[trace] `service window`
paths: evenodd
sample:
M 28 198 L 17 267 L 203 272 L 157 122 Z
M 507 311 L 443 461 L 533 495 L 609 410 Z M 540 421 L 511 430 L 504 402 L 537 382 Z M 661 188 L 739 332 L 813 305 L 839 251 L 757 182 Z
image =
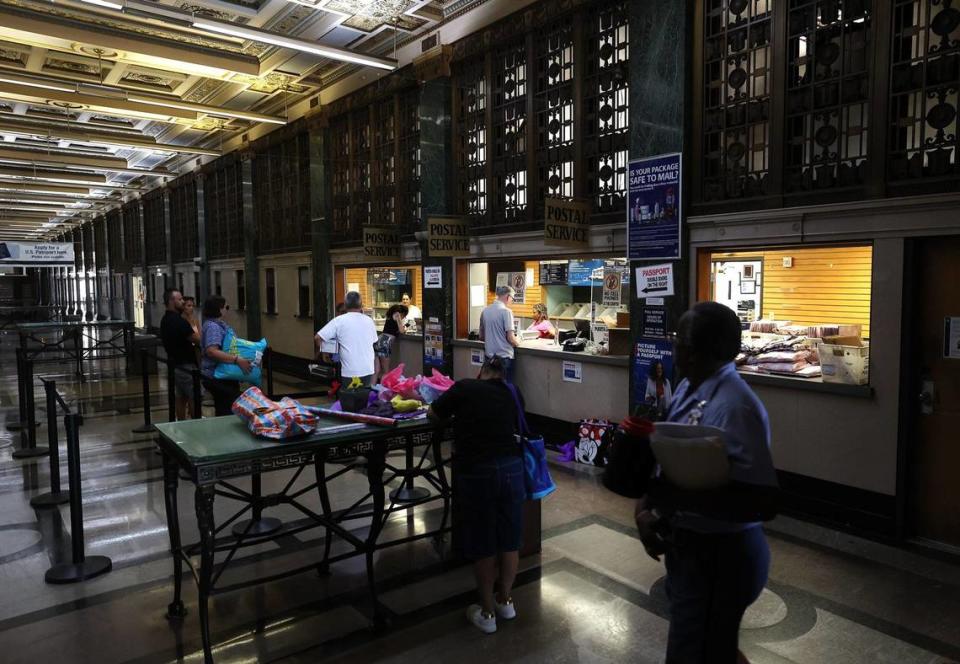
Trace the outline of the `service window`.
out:
M 297 267 L 298 277 L 298 316 L 307 318 L 310 314 L 310 270 L 306 267 Z
M 405 304 L 408 308 L 408 317 L 404 321 L 405 333 L 418 333 L 418 321 L 422 319 L 422 276 L 420 266 L 415 264 L 383 266 L 338 268 L 337 281 L 343 291 L 337 295 L 340 303 L 347 292 L 354 291 L 360 293 L 365 313 L 373 318 L 378 329 L 382 329 L 388 309 L 395 304 Z
M 276 287 L 275 268 L 265 268 L 265 275 L 266 307 L 266 314 L 273 315 L 277 314 Z
M 738 368 L 743 372 L 800 378 L 808 380 L 863 385 L 868 383 L 872 268 L 872 245 L 769 248 L 736 251 L 702 251 L 699 255 L 699 299 L 710 299 L 724 304 L 737 313 L 743 329 L 741 353 L 737 360 Z

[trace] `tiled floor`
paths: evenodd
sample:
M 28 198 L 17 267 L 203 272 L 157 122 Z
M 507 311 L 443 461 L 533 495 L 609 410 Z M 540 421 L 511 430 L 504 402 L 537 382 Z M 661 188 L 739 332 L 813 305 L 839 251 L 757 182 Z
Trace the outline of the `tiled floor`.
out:
M 473 599 L 471 570 L 449 561 L 446 548 L 427 540 L 382 551 L 376 561 L 382 604 L 392 617 L 390 630 L 378 634 L 367 629 L 370 610 L 362 561 L 355 558 L 332 566 L 330 576 L 307 573 L 262 586 L 216 596 L 211 603 L 216 662 L 244 662 L 652 662 L 661 662 L 667 627 L 662 565 L 647 558 L 633 532 L 631 502 L 604 491 L 591 469 L 553 463 L 559 490 L 543 503 L 543 554 L 523 560 L 515 597 L 520 616 L 493 636 L 483 636 L 464 623 L 461 610 Z M 38 374 L 55 377 L 70 405 L 86 414 L 81 437 L 86 551 L 112 558 L 114 571 L 84 583 L 56 587 L 43 582 L 44 571 L 69 557 L 71 540 L 69 508 L 33 509 L 28 500 L 49 487 L 48 459 L 14 460 L 10 455 L 21 439 L 5 425 L 17 419 L 12 335 L 0 336 L 0 596 L 0 662 L 200 662 L 195 589 L 190 576 L 184 578 L 188 618 L 179 625 L 163 617 L 172 589 L 160 464 L 150 437 L 129 432 L 142 421 L 139 377 L 124 378 L 118 366 L 98 367 L 82 386 L 58 364 L 38 365 Z M 773 556 L 770 584 L 744 620 L 740 644 L 752 662 L 768 664 L 942 663 L 960 660 L 960 566 L 782 517 L 767 529 Z M 234 578 L 276 572 L 317 561 L 322 548 L 322 531 L 310 530 L 243 551 Z M 438 520 L 438 510 L 428 505 L 388 521 L 388 535 Z M 334 502 L 350 502 L 364 494 L 365 478 L 352 470 L 334 485 Z M 182 481 L 179 497 L 185 539 L 196 539 L 192 488 Z M 165 383 L 152 379 L 156 420 L 165 418 Z M 279 472 L 264 476 L 267 491 L 281 487 L 291 473 Z M 303 516 L 288 506 L 268 512 L 290 524 Z M 45 413 L 39 408 L 38 442 L 46 441 Z M 232 514 L 228 500 L 217 500 L 218 519 Z M 368 525 L 358 520 L 351 526 L 362 533 Z

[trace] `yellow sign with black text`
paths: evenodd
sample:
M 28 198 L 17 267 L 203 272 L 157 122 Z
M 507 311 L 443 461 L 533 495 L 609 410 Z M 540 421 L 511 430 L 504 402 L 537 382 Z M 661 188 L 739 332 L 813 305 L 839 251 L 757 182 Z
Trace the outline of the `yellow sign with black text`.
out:
M 586 249 L 589 245 L 589 224 L 590 204 L 586 202 L 552 198 L 545 198 L 544 238 L 545 244 Z
M 470 226 L 468 221 L 461 217 L 436 216 L 427 218 L 428 228 L 427 252 L 430 257 L 461 257 L 470 255 Z
M 398 229 L 390 227 L 367 226 L 363 228 L 363 250 L 365 258 L 392 259 L 399 259 L 401 255 L 401 246 L 400 233 Z

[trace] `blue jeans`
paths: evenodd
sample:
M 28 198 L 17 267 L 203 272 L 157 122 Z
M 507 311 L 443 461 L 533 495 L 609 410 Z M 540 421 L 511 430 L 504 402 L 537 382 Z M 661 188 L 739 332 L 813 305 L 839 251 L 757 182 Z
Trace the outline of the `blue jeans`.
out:
M 701 534 L 682 529 L 675 531 L 676 547 L 666 554 L 667 581 L 666 588 L 670 604 L 670 620 L 666 664 L 732 664 L 736 663 L 739 625 L 746 608 L 757 598 L 766 584 L 770 561 L 770 553 L 762 528 L 752 527 L 744 531 L 726 534 Z
M 497 356 L 500 360 L 502 364 L 504 372 L 504 380 L 509 383 L 514 384 L 515 364 L 515 358 L 509 358 L 501 356 Z M 491 356 L 486 356 L 488 360 Z
M 518 551 L 521 543 L 522 527 L 522 508 L 526 496 L 523 463 L 520 456 L 508 456 L 472 463 L 456 470 L 455 485 L 457 506 L 455 524 L 464 555 L 467 559 L 476 560 L 490 557 L 503 552 Z

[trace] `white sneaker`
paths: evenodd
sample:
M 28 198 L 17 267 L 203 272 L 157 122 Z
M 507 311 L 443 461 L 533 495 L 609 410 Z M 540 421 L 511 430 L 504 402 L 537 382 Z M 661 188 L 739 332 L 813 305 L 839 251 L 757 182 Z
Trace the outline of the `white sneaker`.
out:
M 471 604 L 466 611 L 466 617 L 473 625 L 486 634 L 490 634 L 495 633 L 497 629 L 495 616 L 485 616 L 481 606 L 477 604 Z
M 511 597 L 503 604 L 496 602 L 495 606 L 496 616 L 507 621 L 516 618 L 516 610 Z

